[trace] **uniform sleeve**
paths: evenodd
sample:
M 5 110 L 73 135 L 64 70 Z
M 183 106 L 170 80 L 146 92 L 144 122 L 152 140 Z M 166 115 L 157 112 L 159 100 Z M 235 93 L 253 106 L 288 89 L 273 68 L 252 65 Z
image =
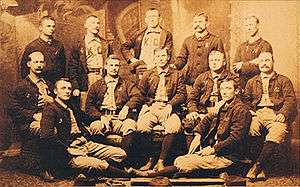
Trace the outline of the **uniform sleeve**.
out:
M 98 109 L 98 107 L 97 105 L 99 100 L 97 92 L 97 87 L 95 87 L 99 84 L 93 84 L 88 92 L 87 96 L 86 105 L 86 110 L 87 114 L 96 119 L 100 119 L 102 114 L 101 113 Z
M 202 94 L 201 90 L 202 90 L 203 85 L 203 81 L 200 75 L 196 79 L 191 92 L 188 96 L 187 103 L 189 113 L 190 112 L 197 112 L 198 110 L 198 103 Z
M 141 105 L 140 102 L 141 102 L 140 99 L 140 94 L 139 89 L 138 89 L 136 84 L 134 83 L 136 82 L 130 81 L 131 82 L 127 84 L 127 92 L 129 93 L 127 93 L 130 99 L 127 101 L 126 105 L 131 109 L 136 109 Z
M 80 66 L 79 62 L 80 58 L 80 53 L 78 48 L 77 47 L 73 47 L 71 50 L 71 54 L 70 55 L 67 69 L 68 73 L 68 77 L 70 78 L 72 85 L 74 89 L 79 89 L 79 85 L 78 80 L 80 76 L 79 73 Z
M 173 49 L 173 37 L 171 33 L 169 32 L 168 32 L 166 40 L 166 46 L 165 47 L 169 49 L 171 53 L 170 54 L 172 57 Z
M 177 83 L 176 93 L 173 98 L 169 101 L 169 104 L 171 104 L 173 108 L 180 105 L 181 104 L 183 104 L 186 100 L 187 94 L 186 87 L 184 83 L 184 79 L 182 75 L 180 75 L 178 79 L 178 85 Z M 178 72 L 177 72 L 178 74 L 180 73 Z
M 120 49 L 123 56 L 128 63 L 130 62 L 130 59 L 134 58 L 133 53 L 132 55 L 131 48 L 132 50 L 135 46 L 135 41 L 137 36 L 137 32 L 135 35 L 131 37 L 131 38 L 121 45 L 121 49 Z
M 148 93 L 149 87 L 148 78 L 150 75 L 150 74 L 146 72 L 147 73 L 144 73 L 140 81 L 139 82 L 139 87 L 138 85 L 140 96 L 140 101 L 141 105 L 146 104 L 149 106 L 153 103 L 152 102 L 150 98 L 148 97 Z
M 58 140 L 55 134 L 55 128 L 57 121 L 56 113 L 54 109 L 50 106 L 52 105 L 47 104 L 44 108 L 42 113 L 41 126 L 41 138 L 48 141 L 48 142 L 50 141 L 52 143 L 56 143 Z
M 175 62 L 175 66 L 180 70 L 187 64 L 189 52 L 187 46 L 187 40 L 185 40 L 180 51 L 178 56 L 177 57 Z

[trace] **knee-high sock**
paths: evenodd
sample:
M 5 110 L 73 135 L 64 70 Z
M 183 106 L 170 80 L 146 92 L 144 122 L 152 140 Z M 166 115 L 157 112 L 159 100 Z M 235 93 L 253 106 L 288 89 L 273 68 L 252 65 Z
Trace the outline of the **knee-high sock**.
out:
M 164 176 L 168 177 L 172 177 L 177 171 L 178 173 L 178 169 L 174 166 L 166 166 L 164 169 L 155 173 L 150 174 L 149 177 Z
M 166 159 L 167 155 L 170 150 L 170 149 L 172 146 L 173 141 L 175 137 L 175 134 L 167 134 L 164 138 L 162 143 L 161 152 L 159 158 L 159 159 L 164 160 Z
M 260 136 L 249 136 L 247 142 L 248 143 L 247 150 L 246 149 L 248 157 L 253 161 L 256 161 L 259 155 L 259 154 L 262 150 L 264 140 L 263 140 L 264 138 Z
M 265 165 L 264 165 L 268 160 L 273 153 L 275 149 L 279 144 L 275 143 L 276 142 L 266 141 L 264 144 L 263 148 L 257 160 L 257 163 L 260 163 L 262 167 L 265 167 Z
M 109 165 L 107 169 L 104 171 L 104 175 L 108 177 L 121 178 L 130 178 L 131 176 L 125 171 Z
M 185 136 L 186 140 L 186 145 L 187 151 L 188 151 L 191 144 L 193 140 L 194 136 L 192 135 L 187 135 Z

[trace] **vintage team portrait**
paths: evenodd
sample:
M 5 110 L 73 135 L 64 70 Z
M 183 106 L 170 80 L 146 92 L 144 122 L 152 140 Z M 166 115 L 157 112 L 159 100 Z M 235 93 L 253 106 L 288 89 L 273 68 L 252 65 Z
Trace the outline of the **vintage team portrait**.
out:
M 0 104 L 0 186 L 201 186 L 206 185 L 229 186 L 233 185 L 244 186 L 300 186 L 300 180 L 300 72 L 300 1 L 202 0 L 0 0 Z

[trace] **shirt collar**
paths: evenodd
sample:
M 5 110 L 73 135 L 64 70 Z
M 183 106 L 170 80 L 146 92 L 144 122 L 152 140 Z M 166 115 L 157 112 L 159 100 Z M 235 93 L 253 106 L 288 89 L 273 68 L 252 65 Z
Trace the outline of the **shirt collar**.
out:
M 195 33 L 194 35 L 197 40 L 203 40 L 209 37 L 210 35 L 210 34 L 208 31 L 207 34 L 203 36 L 202 36 L 199 34 Z
M 28 77 L 32 83 L 34 83 L 36 85 L 40 82 L 44 83 L 45 85 L 46 83 L 46 81 L 42 78 L 38 78 L 34 77 L 29 74 Z
M 55 98 L 55 101 L 64 108 L 67 109 L 69 108 L 63 101 L 57 98 Z
M 92 41 L 94 40 L 100 43 L 100 41 L 99 37 L 92 35 L 85 35 L 85 42 L 88 44 Z
M 274 72 L 270 73 L 272 74 L 268 74 L 262 73 L 260 74 L 261 78 L 262 79 L 266 79 L 264 78 L 271 79 L 271 77 L 276 73 Z
M 110 76 L 105 76 L 104 79 L 106 84 L 110 83 L 114 82 L 112 83 L 117 83 L 119 79 L 119 77 L 115 78 L 114 78 Z
M 53 41 L 53 37 L 46 38 L 41 36 L 39 38 L 43 41 L 49 44 L 50 45 L 51 45 Z
M 151 29 L 150 27 L 146 29 L 145 34 L 154 33 L 160 34 L 161 30 L 161 28 L 160 27 L 152 28 Z
M 167 74 L 169 71 L 169 65 L 167 68 L 163 69 L 158 67 L 156 68 L 157 70 L 158 75 L 163 74 L 161 73 Z

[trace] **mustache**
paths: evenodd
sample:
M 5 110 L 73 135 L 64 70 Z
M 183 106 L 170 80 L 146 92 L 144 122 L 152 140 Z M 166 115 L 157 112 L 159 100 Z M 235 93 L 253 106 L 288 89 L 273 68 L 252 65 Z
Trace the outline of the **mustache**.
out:
M 265 65 L 261 66 L 261 68 L 270 68 L 270 66 L 263 64 Z

